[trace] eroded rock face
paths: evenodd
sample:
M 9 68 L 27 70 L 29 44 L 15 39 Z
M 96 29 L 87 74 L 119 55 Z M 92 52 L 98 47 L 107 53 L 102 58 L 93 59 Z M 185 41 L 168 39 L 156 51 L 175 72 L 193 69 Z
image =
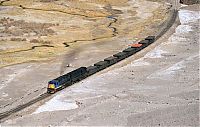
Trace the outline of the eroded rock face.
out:
M 180 3 L 189 5 L 194 4 L 199 4 L 199 0 L 180 0 Z

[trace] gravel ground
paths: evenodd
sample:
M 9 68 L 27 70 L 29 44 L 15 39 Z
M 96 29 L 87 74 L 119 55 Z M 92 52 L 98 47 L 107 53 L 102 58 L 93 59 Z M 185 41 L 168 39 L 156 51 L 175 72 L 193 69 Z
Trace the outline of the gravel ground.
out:
M 180 9 L 179 12 L 179 17 L 180 21 L 177 20 L 173 27 L 161 38 L 154 44 L 145 50 L 130 58 L 117 64 L 76 84 L 64 90 L 53 95 L 54 96 L 34 105 L 16 114 L 21 117 L 8 119 L 1 125 L 19 125 L 44 126 L 48 125 L 57 126 L 75 125 L 96 126 L 100 125 L 117 126 L 119 125 L 124 126 L 199 126 L 199 18 L 199 10 L 194 5 Z

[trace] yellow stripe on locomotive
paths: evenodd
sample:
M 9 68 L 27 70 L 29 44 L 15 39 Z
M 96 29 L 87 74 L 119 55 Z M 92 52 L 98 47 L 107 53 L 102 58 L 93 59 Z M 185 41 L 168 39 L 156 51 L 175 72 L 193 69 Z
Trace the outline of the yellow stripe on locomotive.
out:
M 53 84 L 49 84 L 49 87 L 47 88 L 55 89 L 55 85 Z

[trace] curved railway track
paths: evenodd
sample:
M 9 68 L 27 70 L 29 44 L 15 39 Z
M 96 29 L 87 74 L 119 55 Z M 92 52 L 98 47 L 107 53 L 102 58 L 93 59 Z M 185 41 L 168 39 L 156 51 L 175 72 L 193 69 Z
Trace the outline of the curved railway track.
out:
M 155 34 L 155 39 L 157 40 L 165 34 L 173 24 L 175 21 L 178 14 L 178 10 L 174 9 L 173 11 L 172 9 L 173 13 L 170 18 L 170 19 L 167 24 L 165 28 L 160 31 L 156 36 Z
M 26 108 L 37 102 L 38 102 L 50 96 L 51 96 L 51 94 L 45 93 L 36 98 L 24 104 L 17 106 L 17 107 L 2 113 L 0 113 L 0 123 L 3 122 L 3 119 L 11 115 L 12 114 L 13 114 Z M 171 10 L 173 11 L 173 14 L 172 15 L 167 22 L 167 24 L 165 28 L 156 35 L 155 34 L 155 39 L 157 40 L 168 31 L 171 26 L 172 26 L 176 19 L 178 12 L 176 9 Z M 116 36 L 117 32 L 117 30 L 113 27 L 112 27 L 112 23 L 116 22 L 118 20 L 112 17 L 113 22 L 108 25 L 108 27 L 112 28 L 113 29 L 113 36 Z
M 31 105 L 44 99 L 50 96 L 50 94 L 45 93 L 43 94 L 42 94 L 38 97 L 22 105 L 17 106 L 17 107 L 5 112 L 1 113 L 0 114 L 0 120 L 1 120 L 4 118 L 5 118 L 11 115 L 12 114 L 24 109 L 25 108 Z M 2 121 L 0 121 L 1 123 Z

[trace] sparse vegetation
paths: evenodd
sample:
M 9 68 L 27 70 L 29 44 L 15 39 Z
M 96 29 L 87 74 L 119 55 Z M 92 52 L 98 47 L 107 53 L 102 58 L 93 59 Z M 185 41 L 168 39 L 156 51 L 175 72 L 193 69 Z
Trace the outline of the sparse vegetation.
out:
M 33 43 L 46 44 L 51 44 L 52 42 L 51 41 L 47 41 L 35 39 L 33 39 L 29 41 L 31 42 L 29 43 Z
M 159 9 L 158 11 L 159 13 L 157 17 L 152 10 L 156 10 L 161 4 L 156 5 L 152 3 L 153 8 L 150 6 L 146 11 L 153 14 L 155 17 L 150 17 L 151 20 L 142 19 L 141 21 L 136 15 L 138 7 L 133 7 L 133 5 L 127 5 L 127 0 L 88 0 L 84 1 L 74 0 L 70 0 L 66 1 L 62 0 L 39 0 L 35 1 L 21 0 L 17 0 L 15 1 L 8 1 L 3 3 L 4 8 L 0 13 L 0 56 L 2 63 L 0 67 L 33 60 L 39 60 L 48 59 L 67 52 L 72 49 L 67 47 L 74 47 L 82 43 L 94 42 L 102 40 L 103 41 L 109 41 L 113 36 L 113 30 L 117 29 L 118 34 L 115 39 L 123 37 L 124 38 L 140 38 L 140 34 L 144 36 L 146 35 L 141 32 L 145 29 L 143 28 L 148 29 L 150 24 L 156 20 L 163 21 L 163 17 L 158 17 L 159 15 L 163 15 L 163 10 Z M 111 15 L 116 15 L 117 20 L 115 23 L 113 19 L 106 18 Z M 125 14 L 120 7 L 127 8 L 127 12 Z M 142 1 L 137 1 L 139 6 L 141 5 Z M 54 46 L 52 48 L 47 46 Z
M 9 40 L 14 41 L 26 41 L 26 38 L 12 38 Z
M 52 2 L 57 1 L 59 0 L 42 0 L 39 2 Z
M 0 26 L 1 24 L 4 29 L 0 30 L 0 33 L 4 33 L 4 36 L 21 36 L 26 35 L 31 36 L 35 35 L 33 36 L 44 36 L 53 35 L 55 32 L 51 29 L 49 28 L 58 24 L 44 23 L 27 22 L 26 22 L 23 20 L 15 20 L 8 17 L 8 18 L 5 17 L 0 20 Z

